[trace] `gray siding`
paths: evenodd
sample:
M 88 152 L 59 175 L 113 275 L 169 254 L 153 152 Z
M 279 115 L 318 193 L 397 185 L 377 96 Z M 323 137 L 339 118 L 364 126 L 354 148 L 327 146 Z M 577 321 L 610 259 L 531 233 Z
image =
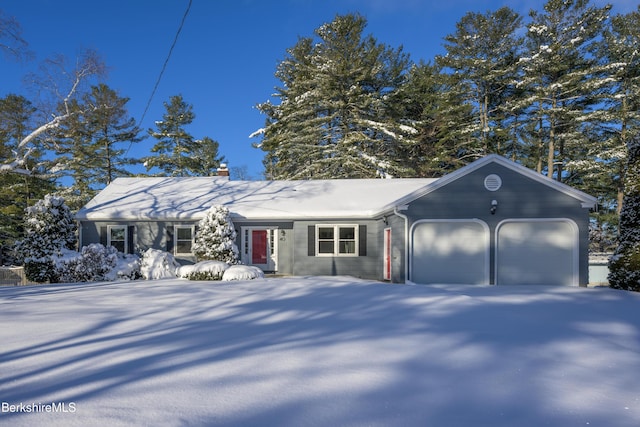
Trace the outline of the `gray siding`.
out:
M 583 208 L 579 200 L 498 164 L 490 163 L 410 203 L 409 208 L 405 213 L 410 219 L 411 223 L 423 219 L 467 219 L 476 218 L 486 222 L 490 229 L 491 247 L 490 273 L 491 283 L 495 283 L 495 232 L 497 224 L 506 219 L 519 218 L 565 218 L 573 220 L 578 226 L 580 239 L 579 247 L 579 283 L 586 285 L 588 281 L 588 209 Z M 502 187 L 496 191 L 489 191 L 484 186 L 484 178 L 490 174 L 498 174 L 502 180 Z M 497 212 L 492 216 L 490 210 L 492 200 L 498 200 Z
M 92 243 L 99 243 L 106 244 L 106 234 L 108 226 L 119 225 L 125 225 L 133 228 L 132 233 L 132 240 L 129 244 L 130 248 L 129 252 L 139 254 L 151 248 L 172 252 L 172 235 L 174 225 L 195 225 L 195 222 L 177 221 L 134 221 L 130 222 L 106 221 L 92 222 L 88 221 L 84 221 L 80 223 L 81 233 L 81 246 L 86 246 Z M 195 257 L 189 256 L 181 255 L 175 258 L 182 264 L 195 262 Z
M 253 221 L 234 221 L 234 225 L 237 233 L 236 244 L 241 252 L 245 250 L 242 239 L 242 227 L 254 227 L 277 228 L 277 269 L 276 273 L 280 274 L 289 275 L 293 275 L 293 246 L 295 242 L 294 235 L 294 229 L 293 222 Z
M 364 220 L 360 221 L 348 220 L 335 220 L 331 221 L 295 221 L 294 226 L 294 232 L 293 275 L 346 275 L 363 278 L 381 280 L 383 271 L 382 256 L 383 249 L 382 232 L 384 225 L 381 220 Z M 313 246 L 315 241 L 309 234 L 309 227 L 314 227 L 319 224 L 352 224 L 366 227 L 366 246 L 360 250 L 366 250 L 366 255 L 350 256 L 319 256 L 315 254 L 310 254 L 310 245 Z

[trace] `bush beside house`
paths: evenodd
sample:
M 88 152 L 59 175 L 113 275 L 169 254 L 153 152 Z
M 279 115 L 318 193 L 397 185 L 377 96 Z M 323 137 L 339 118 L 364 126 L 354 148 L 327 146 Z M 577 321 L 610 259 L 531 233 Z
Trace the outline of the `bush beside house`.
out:
M 171 253 L 153 249 L 149 249 L 143 253 L 141 258 L 136 255 L 124 255 L 117 252 L 116 248 L 96 243 L 83 247 L 80 252 L 75 252 L 76 238 L 76 224 L 72 214 L 62 197 L 48 195 L 33 206 L 26 209 L 25 238 L 16 245 L 16 251 L 22 259 L 27 280 L 38 283 L 81 282 L 145 278 L 150 280 L 156 279 L 180 277 L 192 280 L 246 280 L 264 276 L 262 271 L 254 267 L 236 268 L 227 273 L 232 265 L 239 263 L 239 252 L 235 242 L 236 233 L 227 208 L 220 206 L 212 207 L 200 223 L 195 237 L 194 252 L 201 261 L 195 265 L 181 267 Z
M 213 206 L 206 212 L 205 216 L 198 224 L 192 249 L 198 261 L 211 260 L 226 262 L 228 264 L 237 264 L 239 261 L 239 252 L 235 243 L 236 235 L 235 228 L 230 216 L 229 210 L 223 206 Z
M 74 250 L 76 245 L 76 223 L 70 209 L 65 203 L 64 198 L 47 194 L 44 198 L 25 210 L 25 239 L 16 243 L 16 251 L 24 266 L 27 279 L 36 282 L 57 282 L 58 280 L 56 268 L 53 257 L 61 255 L 63 250 Z

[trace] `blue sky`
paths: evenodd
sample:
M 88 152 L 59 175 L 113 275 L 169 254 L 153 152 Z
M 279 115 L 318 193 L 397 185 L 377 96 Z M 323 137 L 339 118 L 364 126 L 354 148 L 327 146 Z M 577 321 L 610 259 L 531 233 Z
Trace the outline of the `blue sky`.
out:
M 296 44 L 298 37 L 312 36 L 315 29 L 339 14 L 358 12 L 368 20 L 367 31 L 380 42 L 395 47 L 402 45 L 413 61 L 430 60 L 436 55 L 443 53 L 442 38 L 454 32 L 456 22 L 469 11 L 483 13 L 507 5 L 525 16 L 531 8 L 542 10 L 543 1 L 461 0 L 194 0 L 173 53 L 141 126 L 145 131 L 161 118 L 165 110 L 163 104 L 170 96 L 181 94 L 187 102 L 193 105 L 196 119 L 188 129 L 195 138 L 208 136 L 220 142 L 220 152 L 232 167 L 245 166 L 252 177 L 261 178 L 263 152 L 252 147 L 249 135 L 264 125 L 264 117 L 255 109 L 255 105 L 268 99 L 279 82 L 273 77 L 276 67 L 288 48 Z M 99 52 L 110 69 L 106 83 L 122 96 L 129 97 L 128 111 L 136 120 L 140 120 L 187 6 L 189 0 L 112 0 L 103 2 L 80 0 L 18 0 L 1 2 L 0 7 L 5 14 L 15 17 L 22 27 L 23 36 L 36 56 L 35 60 L 25 63 L 10 62 L 0 57 L 0 97 L 10 93 L 27 94 L 21 80 L 45 58 L 60 53 L 73 59 L 81 48 L 93 48 Z M 135 157 L 147 156 L 156 139 L 148 138 L 133 147 L 130 154 Z M 614 13 L 628 13 L 636 8 L 637 0 L 614 0 Z M 594 5 L 604 5 L 606 1 L 594 0 Z

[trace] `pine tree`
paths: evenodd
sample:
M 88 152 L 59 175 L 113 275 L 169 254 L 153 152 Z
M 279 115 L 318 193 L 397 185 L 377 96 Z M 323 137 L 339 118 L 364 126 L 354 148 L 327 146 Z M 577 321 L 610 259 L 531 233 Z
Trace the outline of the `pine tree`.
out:
M 235 243 L 236 233 L 228 209 L 223 206 L 214 206 L 208 210 L 204 218 L 199 223 L 196 232 L 192 250 L 198 261 L 209 260 L 223 261 L 229 264 L 237 264 L 239 261 L 239 252 Z
M 593 108 L 596 103 L 596 95 L 606 81 L 598 72 L 596 60 L 592 53 L 603 30 L 610 6 L 601 8 L 589 7 L 589 0 L 549 0 L 544 6 L 544 13 L 531 10 L 526 41 L 526 55 L 520 58 L 521 78 L 518 87 L 523 90 L 522 101 L 513 106 L 526 114 L 522 133 L 531 146 L 531 153 L 537 157 L 536 168 L 539 172 L 546 170 L 547 176 L 559 181 L 566 180 L 565 172 L 570 173 L 574 163 L 583 160 L 585 156 L 584 149 L 589 142 L 586 136 L 586 124 L 595 117 Z
M 372 36 L 363 36 L 366 20 L 358 15 L 337 16 L 332 22 L 315 29 L 315 38 L 301 38 L 293 48 L 287 50 L 288 56 L 278 66 L 276 75 L 284 84 L 276 90 L 280 105 L 269 102 L 258 105 L 258 109 L 267 116 L 262 142 L 258 146 L 266 152 L 265 168 L 272 179 L 342 178 L 358 178 L 382 176 L 401 176 L 409 173 L 399 155 L 401 145 L 408 142 L 407 129 L 398 125 L 388 104 L 388 96 L 402 84 L 408 65 L 408 58 L 401 50 L 379 44 Z
M 86 123 L 88 136 L 90 136 L 88 147 L 93 154 L 90 181 L 99 188 L 103 188 L 118 177 L 131 175 L 127 167 L 134 163 L 133 159 L 125 157 L 132 144 L 140 142 L 143 138 L 138 135 L 142 131 L 136 124 L 135 118 L 129 117 L 126 106 L 130 98 L 121 97 L 113 90 L 104 84 L 92 87 L 91 92 L 83 97 L 84 103 L 87 107 L 84 115 Z
M 198 140 L 196 140 L 192 157 L 195 161 L 193 172 L 194 175 L 199 176 L 213 176 L 217 174 L 217 170 L 224 161 L 224 157 L 218 157 L 219 143 L 208 136 Z
M 58 177 L 67 177 L 72 179 L 72 183 L 60 192 L 71 208 L 78 209 L 94 196 L 97 191 L 103 188 L 119 176 L 130 176 L 127 166 L 135 162 L 125 155 L 132 144 L 141 141 L 140 131 L 133 118 L 128 117 L 126 106 L 129 99 L 121 97 L 104 83 L 92 87 L 90 92 L 84 95 L 81 101 L 72 101 L 64 107 L 76 112 L 69 116 L 55 132 L 56 155 L 53 169 Z
M 640 292 L 640 138 L 636 137 L 628 146 L 628 158 L 625 176 L 625 191 L 619 226 L 618 247 L 610 260 L 609 267 L 610 272 L 608 278 L 611 287 L 615 288 Z
M 37 282 L 53 282 L 57 280 L 52 256 L 60 254 L 63 249 L 74 249 L 76 245 L 76 225 L 73 215 L 62 197 L 47 195 L 33 206 L 26 209 L 25 218 L 25 238 L 17 243 L 16 249 L 24 263 L 26 276 L 29 280 Z
M 166 111 L 162 121 L 156 121 L 157 130 L 149 129 L 148 133 L 158 141 L 150 151 L 157 155 L 145 158 L 144 163 L 148 171 L 155 167 L 159 168 L 164 176 L 189 176 L 191 159 L 189 155 L 194 146 L 194 137 L 186 131 L 185 127 L 193 122 L 195 116 L 192 105 L 185 102 L 181 95 L 171 96 L 169 103 L 164 103 Z
M 627 158 L 627 144 L 640 134 L 640 56 L 636 53 L 640 42 L 640 5 L 637 11 L 624 15 L 617 15 L 611 18 L 611 25 L 606 30 L 597 52 L 602 64 L 602 72 L 608 83 L 599 99 L 603 105 L 597 111 L 597 119 L 590 130 L 592 139 L 599 142 L 590 145 L 587 157 L 581 165 L 586 182 L 590 184 L 585 190 L 600 197 L 603 205 L 615 207 L 619 215 L 622 207 L 622 199 L 624 192 L 624 175 Z
M 16 263 L 12 249 L 16 241 L 21 239 L 24 235 L 24 213 L 26 208 L 31 205 L 33 200 L 43 197 L 48 192 L 53 192 L 55 188 L 54 182 L 50 179 L 43 176 L 40 164 L 42 160 L 40 150 L 32 150 L 30 155 L 25 160 L 24 167 L 32 173 L 31 175 L 6 173 L 0 173 L 0 265 Z M 25 136 L 35 110 L 31 103 L 24 97 L 10 94 L 0 100 L 0 163 L 11 161 L 18 144 Z
M 171 97 L 169 103 L 164 103 L 166 110 L 162 121 L 156 121 L 157 130 L 149 129 L 148 133 L 158 141 L 151 150 L 155 155 L 142 159 L 148 171 L 154 168 L 159 168 L 162 176 L 194 176 L 210 175 L 213 170 L 218 167 L 222 159 L 218 157 L 218 143 L 207 136 L 197 141 L 185 128 L 192 123 L 195 118 L 193 106 L 184 101 L 181 95 Z
M 440 177 L 466 164 L 459 156 L 464 140 L 459 133 L 459 123 L 471 122 L 471 110 L 469 105 L 464 103 L 459 93 L 451 89 L 451 76 L 442 72 L 442 66 L 422 63 L 412 67 L 408 73 L 406 81 L 397 91 L 390 95 L 390 104 L 395 109 L 394 113 L 399 123 L 412 131 L 412 141 L 402 146 L 404 151 L 400 156 L 417 177 Z
M 506 6 L 496 11 L 483 14 L 468 12 L 456 25 L 456 32 L 444 38 L 447 55 L 437 57 L 437 63 L 450 70 L 455 83 L 449 90 L 459 91 L 459 98 L 473 109 L 472 122 L 459 123 L 456 132 L 459 139 L 463 140 L 471 137 L 475 143 L 462 146 L 460 155 L 469 157 L 469 161 L 490 153 L 507 154 L 511 146 L 506 143 L 511 136 L 506 131 L 506 122 L 509 117 L 504 108 L 511 92 L 517 69 L 516 64 L 522 39 L 516 35 L 521 26 L 522 17 Z

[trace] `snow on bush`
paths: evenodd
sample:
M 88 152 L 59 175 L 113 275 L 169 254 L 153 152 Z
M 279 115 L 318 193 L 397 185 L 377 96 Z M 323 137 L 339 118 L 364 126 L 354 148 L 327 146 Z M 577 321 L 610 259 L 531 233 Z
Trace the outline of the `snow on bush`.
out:
M 141 278 L 140 269 L 140 258 L 136 255 L 118 253 L 115 247 L 110 246 L 106 247 L 100 244 L 92 244 L 83 248 L 80 253 L 69 250 L 62 250 L 60 254 L 52 257 L 57 277 L 59 281 L 68 283 L 101 281 L 134 280 Z
M 63 282 L 83 282 L 108 280 L 107 275 L 117 266 L 118 256 L 116 248 L 109 246 L 106 247 L 100 244 L 91 244 L 84 247 L 80 253 L 70 251 L 54 257 L 58 279 Z
M 239 260 L 239 252 L 235 243 L 236 233 L 228 209 L 223 206 L 213 206 L 207 212 L 204 218 L 199 222 L 197 227 L 192 250 L 198 260 L 212 260 L 221 261 L 231 264 L 237 264 Z
M 221 280 L 225 271 L 230 266 L 226 263 L 221 261 L 202 261 L 192 265 L 187 265 L 179 267 L 176 272 L 176 276 L 182 278 L 186 278 L 190 280 Z
M 73 215 L 62 197 L 47 195 L 42 199 L 38 201 L 32 206 L 25 209 L 25 239 L 16 243 L 16 251 L 25 266 L 25 273 L 28 279 L 35 282 L 58 282 L 55 265 L 52 256 L 61 254 L 63 249 L 74 249 L 76 244 L 76 225 Z
M 136 280 L 142 278 L 140 270 L 140 265 L 141 261 L 139 256 L 132 254 L 123 254 L 119 253 L 115 267 L 105 275 L 105 279 L 110 281 L 121 280 Z
M 222 281 L 249 280 L 260 278 L 264 278 L 264 274 L 262 270 L 257 267 L 253 266 L 237 265 L 232 265 L 225 271 L 222 277 Z
M 141 276 L 148 280 L 152 280 L 166 278 L 176 278 L 176 271 L 180 266 L 172 254 L 162 251 L 154 249 L 149 249 L 144 252 L 141 262 L 140 270 Z

